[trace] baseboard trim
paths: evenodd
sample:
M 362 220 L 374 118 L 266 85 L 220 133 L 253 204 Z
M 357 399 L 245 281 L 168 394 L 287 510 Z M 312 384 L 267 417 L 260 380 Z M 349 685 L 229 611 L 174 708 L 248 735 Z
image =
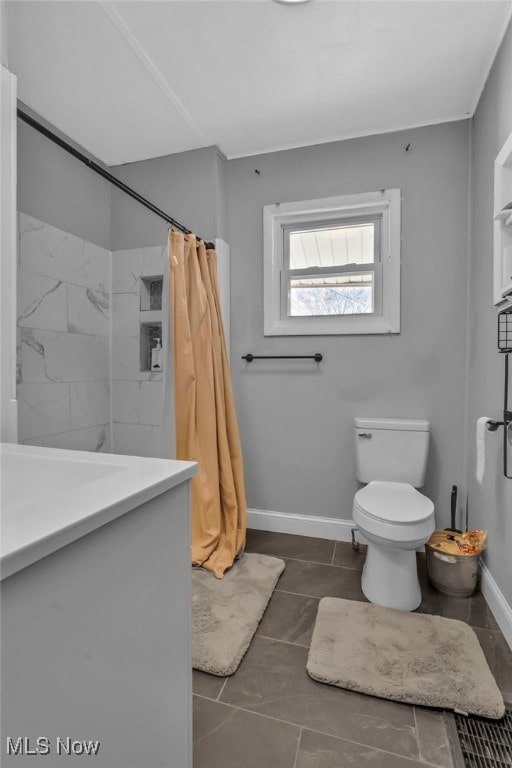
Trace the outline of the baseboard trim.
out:
M 512 651 L 512 609 L 485 563 L 481 562 L 481 590 L 509 646 Z
M 356 526 L 352 520 L 323 517 L 254 509 L 247 509 L 247 526 L 252 529 L 329 539 L 340 541 L 351 541 L 351 530 Z

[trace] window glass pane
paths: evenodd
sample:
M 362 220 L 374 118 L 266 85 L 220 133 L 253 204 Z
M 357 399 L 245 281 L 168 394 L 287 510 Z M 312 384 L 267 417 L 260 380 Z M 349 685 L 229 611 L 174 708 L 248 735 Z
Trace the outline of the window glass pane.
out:
M 331 267 L 355 263 L 374 263 L 374 246 L 375 226 L 374 222 L 367 222 L 362 224 L 293 231 L 289 235 L 290 269 L 302 269 L 316 267 Z
M 374 283 L 374 273 L 359 274 L 320 278 L 294 278 L 289 281 L 289 316 L 319 316 L 334 315 L 367 314 L 373 312 Z

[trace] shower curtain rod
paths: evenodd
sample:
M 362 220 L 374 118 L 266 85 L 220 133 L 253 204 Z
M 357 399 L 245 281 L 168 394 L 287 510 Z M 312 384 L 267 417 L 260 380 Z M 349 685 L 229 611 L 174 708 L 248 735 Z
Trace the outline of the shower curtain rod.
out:
M 145 198 L 133 189 L 118 179 L 99 165 L 30 116 L 22 110 L 18 108 L 17 113 L 18 118 L 59 146 L 84 164 L 91 170 L 101 176 L 126 194 L 134 199 L 157 216 L 163 219 L 174 228 L 185 234 L 194 234 L 190 230 Z M 215 248 L 214 244 L 205 241 L 206 248 Z

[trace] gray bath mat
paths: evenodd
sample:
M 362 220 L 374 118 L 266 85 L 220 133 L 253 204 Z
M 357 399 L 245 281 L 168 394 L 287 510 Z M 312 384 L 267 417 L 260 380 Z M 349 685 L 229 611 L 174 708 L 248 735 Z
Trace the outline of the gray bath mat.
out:
M 199 568 L 193 568 L 192 575 L 192 662 L 195 669 L 219 676 L 228 676 L 236 671 L 251 641 L 278 580 L 285 566 L 284 561 L 274 557 L 256 554 L 245 554 L 225 575 L 221 581 L 207 571 Z
M 476 635 L 470 627 L 461 621 L 385 608 L 372 604 L 333 598 L 325 598 L 320 601 L 307 667 L 308 674 L 315 680 L 378 697 L 414 704 L 448 709 L 498 719 L 504 715 L 505 708 L 502 696 L 489 669 Z

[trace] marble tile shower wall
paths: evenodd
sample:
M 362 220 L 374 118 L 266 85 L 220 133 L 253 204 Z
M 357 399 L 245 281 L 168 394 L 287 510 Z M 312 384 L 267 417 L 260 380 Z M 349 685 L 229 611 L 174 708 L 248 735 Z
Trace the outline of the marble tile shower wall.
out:
M 116 251 L 112 252 L 112 309 L 113 313 L 112 342 L 112 372 L 113 450 L 116 453 L 155 457 L 167 456 L 166 443 L 171 443 L 171 428 L 170 419 L 163 416 L 163 384 L 161 372 L 141 371 L 140 358 L 140 321 L 145 318 L 153 320 L 155 315 L 141 315 L 140 304 L 141 278 L 166 275 L 167 247 L 163 246 Z
M 140 358 L 140 300 L 141 278 L 166 274 L 167 246 L 110 252 L 20 212 L 19 220 L 18 321 L 18 386 L 19 442 L 43 446 L 157 457 L 168 455 L 164 442 L 170 443 L 170 419 L 163 418 L 163 384 L 161 372 L 141 371 Z M 161 422 L 168 423 L 163 431 Z
M 109 378 L 110 286 L 110 252 L 20 212 L 19 219 L 18 319 L 18 355 L 17 388 L 20 442 L 51 447 L 97 451 L 111 451 Z

